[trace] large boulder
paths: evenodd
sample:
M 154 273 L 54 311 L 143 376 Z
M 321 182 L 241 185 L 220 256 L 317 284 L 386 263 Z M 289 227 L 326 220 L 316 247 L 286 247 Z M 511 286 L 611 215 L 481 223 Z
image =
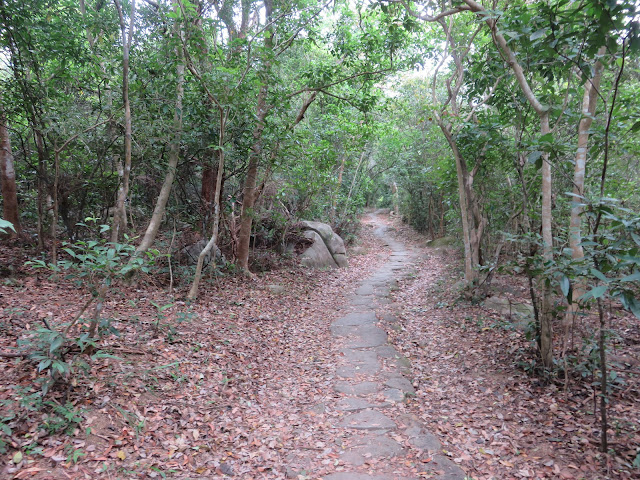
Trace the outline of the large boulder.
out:
M 305 231 L 305 237 L 307 232 L 313 232 L 317 234 L 325 245 L 337 266 L 342 267 L 347 267 L 348 263 L 345 246 L 341 237 L 333 231 L 330 225 L 321 222 L 303 221 L 300 223 Z M 307 238 L 311 238 L 308 235 Z
M 337 268 L 338 266 L 322 238 L 315 230 L 308 230 L 303 232 L 305 237 L 313 241 L 313 244 L 300 255 L 301 261 L 305 266 L 313 268 Z
M 180 255 L 185 258 L 189 265 L 196 265 L 200 254 L 204 249 L 208 242 L 206 239 L 202 239 L 195 243 L 187 246 L 186 246 L 180 250 Z M 223 265 L 226 263 L 226 259 L 218 247 L 214 245 L 214 246 L 204 258 L 203 267 L 208 266 L 211 261 L 212 257 L 215 259 L 215 265 Z
M 528 323 L 534 319 L 534 309 L 531 304 L 515 301 L 503 297 L 493 296 L 486 299 L 485 298 L 484 307 L 495 311 L 502 316 L 510 319 L 514 326 L 522 330 L 526 329 Z
M 342 238 L 333 231 L 330 225 L 321 222 L 303 221 L 301 223 L 304 229 L 316 231 L 319 234 L 329 250 L 333 255 L 338 254 L 346 255 L 346 250 Z

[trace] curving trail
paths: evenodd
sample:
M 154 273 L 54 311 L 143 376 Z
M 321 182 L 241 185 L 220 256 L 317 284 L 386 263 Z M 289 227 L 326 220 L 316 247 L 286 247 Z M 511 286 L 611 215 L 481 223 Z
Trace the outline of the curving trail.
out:
M 340 413 L 335 417 L 333 427 L 337 430 L 339 441 L 339 465 L 334 473 L 324 476 L 324 480 L 405 480 L 423 478 L 447 480 L 464 480 L 465 474 L 458 466 L 442 454 L 440 442 L 414 417 L 406 414 L 403 407 L 405 399 L 415 394 L 410 377 L 410 364 L 387 341 L 387 328 L 393 328 L 394 317 L 377 314 L 380 307 L 391 302 L 390 293 L 397 284 L 396 276 L 409 274 L 415 254 L 388 235 L 382 223 L 373 212 L 369 221 L 377 226 L 374 233 L 385 242 L 392 252 L 388 261 L 368 278 L 362 280 L 358 289 L 345 308 L 348 313 L 332 322 L 331 329 L 334 345 L 340 350 L 342 362 L 337 368 L 334 388 L 340 397 L 331 407 Z M 407 477 L 404 462 L 409 454 L 423 461 L 413 476 Z

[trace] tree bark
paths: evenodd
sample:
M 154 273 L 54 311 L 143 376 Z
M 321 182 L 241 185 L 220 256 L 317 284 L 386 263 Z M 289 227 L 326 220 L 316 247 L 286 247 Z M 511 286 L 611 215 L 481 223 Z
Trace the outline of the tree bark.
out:
M 218 165 L 215 190 L 214 195 L 214 221 L 212 234 L 209 241 L 203 250 L 200 252 L 193 281 L 187 299 L 192 300 L 197 297 L 205 257 L 206 257 L 216 244 L 219 231 L 220 211 L 220 199 L 222 188 L 222 179 L 224 172 L 224 151 L 222 147 L 224 143 L 226 124 L 228 114 L 228 110 L 220 109 L 220 122 L 218 146 Z
M 596 109 L 601 79 L 604 68 L 603 64 L 598 60 L 595 65 L 593 78 L 587 81 L 584 86 L 584 92 L 582 104 L 582 116 L 578 128 L 578 138 L 574 169 L 572 205 L 569 226 L 569 243 L 572 253 L 572 258 L 577 261 L 585 256 L 581 245 L 582 237 L 581 233 L 583 206 L 584 186 L 590 129 L 592 124 Z M 565 336 L 564 341 L 566 347 L 568 333 L 578 308 L 577 299 L 583 294 L 584 286 L 574 282 L 572 299 L 564 319 Z M 604 55 L 606 49 L 603 47 L 599 50 L 598 55 Z
M 21 228 L 19 218 L 19 210 L 17 196 L 17 191 L 15 175 L 14 160 L 12 153 L 9 134 L 7 126 L 7 122 L 4 111 L 0 110 L 0 169 L 1 189 L 3 201 L 3 219 L 12 223 L 15 229 L 15 232 L 9 229 L 9 234 L 12 238 L 21 234 Z
M 486 16 L 485 22 L 489 27 L 495 42 L 504 55 L 515 76 L 518 83 L 525 97 L 539 117 L 541 135 L 543 136 L 551 132 L 549 121 L 549 108 L 543 105 L 532 90 L 526 78 L 524 71 L 515 54 L 510 48 L 504 36 L 499 33 L 496 27 L 497 20 Z M 552 179 L 548 153 L 543 153 L 542 158 L 542 218 L 543 258 L 545 262 L 553 260 L 552 213 Z M 544 282 L 542 289 L 542 310 L 540 318 L 541 336 L 541 358 L 543 365 L 547 368 L 553 368 L 553 339 L 552 322 L 553 318 L 552 303 L 552 294 L 550 282 Z M 485 12 L 485 8 L 474 0 L 463 0 L 474 13 Z
M 111 235 L 111 242 L 116 244 L 127 228 L 126 201 L 129 191 L 129 185 L 132 155 L 132 121 L 129 94 L 129 72 L 130 50 L 133 34 L 133 27 L 136 13 L 135 0 L 131 0 L 131 10 L 130 14 L 128 34 L 127 34 L 123 12 L 119 0 L 114 1 L 119 17 L 123 47 L 123 81 L 122 90 L 124 109 L 124 124 L 125 128 L 124 143 L 124 162 L 121 169 L 119 167 L 120 185 L 118 193 Z
M 451 131 L 445 125 L 441 124 L 440 127 L 449 144 L 453 154 L 456 166 L 459 200 L 461 211 L 461 218 L 463 235 L 464 255 L 464 270 L 465 282 L 470 285 L 477 279 L 477 271 L 473 262 L 471 235 L 470 230 L 467 193 L 465 183 L 466 183 L 463 170 L 463 159 Z
M 180 142 L 182 137 L 183 117 L 183 105 L 185 69 L 181 46 L 175 51 L 178 58 L 177 71 L 176 97 L 173 124 L 173 135 L 170 143 L 167 170 L 166 176 L 157 199 L 153 214 L 140 245 L 136 248 L 136 253 L 141 253 L 146 251 L 153 245 L 166 210 L 166 206 L 173 186 L 180 153 Z M 181 40 L 181 27 L 177 25 L 175 35 Z M 174 4 L 174 11 L 179 8 L 177 4 Z
M 254 212 L 253 209 L 255 202 L 255 193 L 259 163 L 262 151 L 262 135 L 264 128 L 264 123 L 267 112 L 266 99 L 268 91 L 266 84 L 261 87 L 258 97 L 257 112 L 257 123 L 253 132 L 253 141 L 243 192 L 243 200 L 240 221 L 240 230 L 238 235 L 237 262 L 238 266 L 246 272 L 250 271 L 248 266 L 251 232 Z
M 262 152 L 262 136 L 265 126 L 265 121 L 268 110 L 267 103 L 267 96 L 269 89 L 267 78 L 263 78 L 263 83 L 259 90 L 256 111 L 257 122 L 253 132 L 253 142 L 249 159 L 247 173 L 243 190 L 243 199 L 240 222 L 240 230 L 238 235 L 237 258 L 237 264 L 244 272 L 249 272 L 249 253 L 252 225 L 254 213 L 253 209 L 255 202 L 255 193 L 259 163 Z M 266 17 L 265 40 L 265 50 L 269 53 L 274 46 L 273 40 L 274 32 L 272 21 L 273 0 L 264 0 Z M 271 66 L 270 61 L 266 60 L 261 75 L 266 76 Z

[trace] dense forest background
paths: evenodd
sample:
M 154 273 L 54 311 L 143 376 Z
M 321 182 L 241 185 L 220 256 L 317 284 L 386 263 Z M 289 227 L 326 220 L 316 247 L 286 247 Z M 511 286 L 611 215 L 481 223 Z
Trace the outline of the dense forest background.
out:
M 611 319 L 629 312 L 640 319 L 640 101 L 640 27 L 636 3 L 608 1 L 491 2 L 247 0 L 36 0 L 0 2 L 0 125 L 3 216 L 0 225 L 6 244 L 22 248 L 31 267 L 70 275 L 91 287 L 96 306 L 108 297 L 111 285 L 143 273 L 169 277 L 196 297 L 207 250 L 220 251 L 226 259 L 217 266 L 229 274 L 268 271 L 289 246 L 302 241 L 297 224 L 302 219 L 328 222 L 347 242 L 357 237 L 358 215 L 367 207 L 386 207 L 429 238 L 456 237 L 464 254 L 464 295 L 469 302 L 482 302 L 496 273 L 525 276 L 534 311 L 533 334 L 539 375 L 564 375 L 573 345 L 573 333 L 584 317 L 594 314 L 593 361 L 603 411 L 614 377 L 607 373 L 606 346 L 613 339 Z M 39 370 L 66 367 L 55 355 L 72 326 L 52 334 Z M 181 261 L 184 249 L 200 241 L 207 246 L 196 268 Z M 79 344 L 85 348 L 101 327 L 95 314 Z M 607 451 L 606 416 L 603 412 L 602 450 Z M 11 276 L 13 266 L 1 266 L 3 276 Z

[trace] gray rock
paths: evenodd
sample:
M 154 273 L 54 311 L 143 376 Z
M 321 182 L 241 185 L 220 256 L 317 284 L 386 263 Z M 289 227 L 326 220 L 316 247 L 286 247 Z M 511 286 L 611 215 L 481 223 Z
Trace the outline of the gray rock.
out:
M 380 430 L 392 430 L 396 428 L 395 422 L 377 410 L 365 410 L 344 417 L 340 422 L 341 427 L 350 429 L 371 431 Z
M 442 447 L 440 442 L 436 436 L 432 434 L 425 432 L 409 438 L 410 445 L 417 449 L 423 450 L 427 451 L 431 453 L 440 451 Z
M 385 383 L 386 386 L 397 389 L 402 390 L 406 394 L 415 394 L 415 390 L 413 386 L 409 380 L 404 377 L 400 376 L 395 376 L 388 379 Z
M 375 407 L 376 406 L 360 398 L 354 397 L 347 397 L 340 400 L 337 404 L 336 409 L 343 411 L 352 412 L 369 408 Z
M 284 286 L 275 284 L 271 284 L 266 287 L 271 293 L 276 294 L 281 294 L 285 293 L 286 289 Z
M 493 297 L 489 297 L 485 300 L 484 305 L 487 308 L 492 309 L 505 316 L 509 316 L 518 315 L 524 317 L 532 317 L 534 312 L 532 305 L 526 303 L 510 301 L 511 299 L 494 296 Z
M 351 395 L 363 396 L 375 393 L 378 391 L 378 384 L 374 382 L 367 381 L 354 384 L 344 381 L 338 381 L 335 386 L 335 390 L 340 393 Z
M 304 228 L 317 232 L 320 236 L 332 254 L 339 254 L 346 255 L 346 250 L 342 238 L 333 231 L 330 225 L 321 222 L 305 221 L 300 222 Z
M 403 403 L 406 399 L 405 393 L 401 389 L 390 388 L 392 389 L 387 389 L 383 391 L 383 395 L 385 399 L 389 402 L 396 403 Z
M 204 249 L 208 242 L 206 239 L 202 239 L 191 245 L 186 246 L 180 250 L 180 254 L 186 258 L 189 265 L 196 265 L 200 254 Z M 203 258 L 203 267 L 208 266 L 213 256 L 217 265 L 223 265 L 226 263 L 226 259 L 218 247 L 214 245 L 209 253 Z
M 313 244 L 303 252 L 300 256 L 302 264 L 311 268 L 337 268 L 337 264 L 319 234 L 311 230 L 303 232 L 305 237 L 313 241 Z
M 426 242 L 426 246 L 432 248 L 446 247 L 455 245 L 457 243 L 457 239 L 454 237 L 443 237 L 435 239 Z
M 339 267 L 341 268 L 345 268 L 349 265 L 347 257 L 345 254 L 335 253 L 333 256 L 334 260 Z
M 333 325 L 342 326 L 354 326 L 359 325 L 372 324 L 376 322 L 376 316 L 374 312 L 356 312 L 344 316 L 340 318 L 333 322 Z

